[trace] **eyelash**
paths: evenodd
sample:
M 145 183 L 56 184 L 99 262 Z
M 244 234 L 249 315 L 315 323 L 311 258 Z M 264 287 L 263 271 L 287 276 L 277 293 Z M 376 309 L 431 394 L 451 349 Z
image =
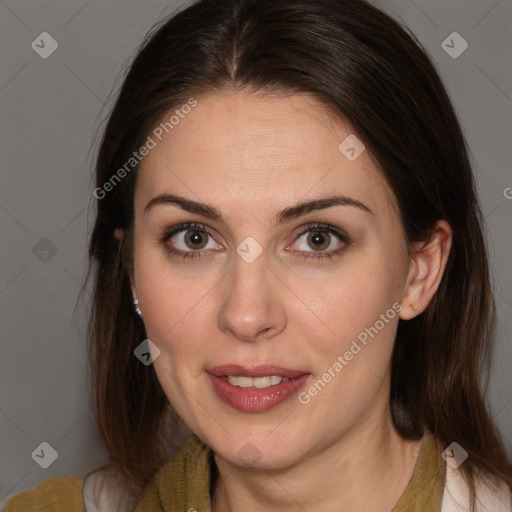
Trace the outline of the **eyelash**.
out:
M 158 240 L 161 245 L 163 245 L 168 253 L 183 260 L 190 260 L 204 257 L 201 250 L 195 251 L 182 251 L 169 246 L 167 242 L 173 236 L 183 231 L 187 231 L 196 230 L 205 233 L 213 239 L 213 236 L 205 225 L 196 223 L 183 223 L 172 227 L 165 229 Z M 327 253 L 316 253 L 311 254 L 307 252 L 300 256 L 306 259 L 311 259 L 319 260 L 327 258 L 331 259 L 343 251 L 350 242 L 347 236 L 342 232 L 333 227 L 328 224 L 320 223 L 314 223 L 308 225 L 297 235 L 297 239 L 311 231 L 319 231 L 328 233 L 333 235 L 341 241 L 344 245 L 338 249 Z

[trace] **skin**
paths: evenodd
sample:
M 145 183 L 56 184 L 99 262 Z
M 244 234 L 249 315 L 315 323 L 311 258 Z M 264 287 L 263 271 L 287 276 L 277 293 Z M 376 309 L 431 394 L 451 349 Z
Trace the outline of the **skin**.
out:
M 197 106 L 144 158 L 138 175 L 134 201 L 135 213 L 134 275 L 130 279 L 134 298 L 138 298 L 148 336 L 162 351 L 153 366 L 170 402 L 191 430 L 213 449 L 219 474 L 213 501 L 214 511 L 391 511 L 409 485 L 422 443 L 403 440 L 393 427 L 389 407 L 390 360 L 398 319 L 410 319 L 423 311 L 439 286 L 451 244 L 451 227 L 439 220 L 428 243 L 415 244 L 410 257 L 393 195 L 368 150 L 350 162 L 337 147 L 353 130 L 306 95 L 261 96 L 241 91 L 199 97 Z M 295 396 L 269 411 L 243 414 L 219 400 L 206 375 L 206 368 L 229 363 L 252 365 L 270 363 L 311 373 L 306 389 L 321 377 L 362 331 L 374 324 L 395 302 L 404 308 L 307 404 L 300 403 Z M 206 237 L 202 258 L 183 260 L 169 254 L 158 240 L 164 229 L 182 222 L 196 222 L 206 225 L 214 237 Z M 352 206 L 332 206 L 274 226 L 275 213 L 298 202 L 340 194 L 356 199 L 370 207 L 372 214 Z M 319 254 L 307 237 L 297 238 L 303 227 L 312 222 L 324 222 L 347 233 L 351 242 L 347 245 L 324 233 L 326 254 L 343 246 L 343 251 L 331 259 L 307 259 L 304 255 Z M 225 223 L 182 210 L 178 205 L 158 205 L 144 214 L 145 205 L 163 191 L 215 206 L 225 216 Z M 250 264 L 236 253 L 237 246 L 250 235 L 264 251 Z M 261 457 L 253 464 L 245 464 L 236 454 L 250 441 Z M 184 239 L 185 230 L 165 243 L 186 252 L 198 251 Z

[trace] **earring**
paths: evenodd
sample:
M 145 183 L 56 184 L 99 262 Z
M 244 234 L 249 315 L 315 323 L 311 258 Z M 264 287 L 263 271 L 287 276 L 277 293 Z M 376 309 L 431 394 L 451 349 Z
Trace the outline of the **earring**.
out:
M 411 309 L 412 307 L 413 311 L 417 311 L 417 307 L 413 304 L 411 304 Z
M 136 299 L 133 301 L 134 309 L 135 307 L 135 311 L 142 319 L 142 313 L 138 305 L 140 300 Z

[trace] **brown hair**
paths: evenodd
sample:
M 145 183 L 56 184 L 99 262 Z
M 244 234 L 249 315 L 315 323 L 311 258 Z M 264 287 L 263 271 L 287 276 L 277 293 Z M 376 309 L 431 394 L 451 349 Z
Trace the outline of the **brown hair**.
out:
M 436 69 L 418 40 L 390 17 L 363 0 L 200 0 L 155 26 L 141 46 L 127 74 L 103 134 L 96 165 L 96 188 L 101 189 L 144 143 L 163 115 L 204 94 L 234 90 L 311 94 L 342 119 L 348 121 L 378 163 L 396 197 L 407 241 L 426 240 L 436 219 L 446 219 L 453 231 L 453 244 L 441 285 L 426 310 L 414 319 L 399 322 L 393 355 L 390 403 L 395 427 L 404 438 L 419 439 L 426 426 L 442 443 L 458 442 L 470 455 L 461 468 L 470 487 L 473 506 L 476 474 L 481 472 L 495 481 L 500 478 L 512 486 L 512 477 L 501 439 L 483 399 L 488 384 L 495 316 L 480 210 L 466 144 L 458 119 Z M 134 313 L 128 277 L 133 268 L 133 203 L 137 166 L 97 201 L 97 213 L 89 247 L 89 266 L 86 283 L 94 272 L 93 301 L 89 326 L 89 340 L 98 429 L 130 495 L 136 499 L 167 457 L 173 429 L 168 424 L 170 406 L 151 366 L 143 366 L 132 353 L 146 336 Z M 113 236 L 116 227 L 126 230 L 122 244 Z M 483 371 L 485 386 L 478 383 Z

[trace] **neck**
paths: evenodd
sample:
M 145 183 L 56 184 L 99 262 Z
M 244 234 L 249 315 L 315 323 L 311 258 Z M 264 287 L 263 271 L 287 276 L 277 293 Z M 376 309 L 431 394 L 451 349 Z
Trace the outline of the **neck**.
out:
M 248 510 L 256 512 L 272 510 L 286 512 L 302 512 L 306 510 L 321 510 L 325 512 L 356 511 L 360 512 L 391 511 L 405 491 L 414 471 L 422 441 L 408 441 L 401 438 L 393 426 L 388 405 L 386 410 L 382 411 L 380 421 L 373 418 L 364 425 L 355 426 L 328 447 L 312 455 L 307 455 L 290 467 L 273 471 L 243 470 L 214 455 L 218 473 L 214 489 L 212 503 L 212 512 L 240 512 Z

